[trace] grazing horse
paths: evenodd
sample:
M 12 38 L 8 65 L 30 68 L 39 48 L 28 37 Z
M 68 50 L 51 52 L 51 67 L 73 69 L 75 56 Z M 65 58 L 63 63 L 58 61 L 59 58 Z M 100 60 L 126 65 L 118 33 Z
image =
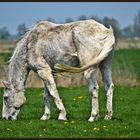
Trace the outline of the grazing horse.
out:
M 51 22 L 45 21 L 41 21 L 34 25 L 34 27 L 24 35 L 24 36 L 18 43 L 13 55 L 10 60 L 9 69 L 9 81 L 3 81 L 4 87 L 2 117 L 7 120 L 9 119 L 16 120 L 21 108 L 26 101 L 25 92 L 25 84 L 28 75 L 31 69 L 38 74 L 40 78 L 44 81 L 44 90 L 45 110 L 41 120 L 49 120 L 51 112 L 50 109 L 50 96 L 52 96 L 57 107 L 59 111 L 59 120 L 66 120 L 66 111 L 62 101 L 59 95 L 53 76 L 54 73 L 62 72 L 66 72 L 75 73 L 84 72 L 84 75 L 87 81 L 92 102 L 91 117 L 90 115 L 89 121 L 91 122 L 98 119 L 99 117 L 98 91 L 99 87 L 97 83 L 95 73 L 98 66 L 102 74 L 106 95 L 107 99 L 105 120 L 111 119 L 112 115 L 113 84 L 111 74 L 111 68 L 112 58 L 114 50 L 115 39 L 112 27 L 107 28 L 103 25 L 99 23 L 94 20 L 86 20 L 84 21 L 80 21 L 64 24 L 56 24 Z

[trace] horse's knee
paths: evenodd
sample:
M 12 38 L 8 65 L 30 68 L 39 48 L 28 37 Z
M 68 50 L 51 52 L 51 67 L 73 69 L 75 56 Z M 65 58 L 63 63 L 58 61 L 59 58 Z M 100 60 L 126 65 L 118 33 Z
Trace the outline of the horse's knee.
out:
M 98 98 L 98 94 L 99 86 L 97 85 L 95 86 L 93 86 L 92 90 L 90 92 L 92 97 L 94 98 Z
M 37 71 L 38 75 L 44 80 L 46 81 L 47 78 L 51 76 L 52 76 L 52 70 L 48 67 L 49 68 L 45 68 Z

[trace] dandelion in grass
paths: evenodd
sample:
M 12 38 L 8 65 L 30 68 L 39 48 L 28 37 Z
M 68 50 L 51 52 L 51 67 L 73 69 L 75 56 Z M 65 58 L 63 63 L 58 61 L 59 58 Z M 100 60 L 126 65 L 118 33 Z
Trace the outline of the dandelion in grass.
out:
M 46 129 L 43 129 L 43 131 L 46 131 Z
M 38 95 L 42 96 L 45 94 L 43 93 L 41 93 Z
M 75 97 L 73 100 L 76 101 Z
M 96 127 L 92 129 L 95 131 L 98 129 Z
M 7 131 L 10 131 L 10 128 L 6 128 Z
M 65 125 L 69 123 L 67 122 L 66 120 L 64 123 Z
M 104 125 L 103 128 L 104 128 L 108 127 Z
M 95 127 L 94 126 L 93 131 L 99 131 L 100 129 Z
M 12 129 L 8 128 L 5 129 L 8 131 L 12 131 Z
M 71 121 L 72 124 L 74 124 L 74 121 Z
M 84 96 L 79 96 L 78 99 L 82 99 L 83 97 Z
M 82 131 L 87 132 L 86 128 L 85 130 Z

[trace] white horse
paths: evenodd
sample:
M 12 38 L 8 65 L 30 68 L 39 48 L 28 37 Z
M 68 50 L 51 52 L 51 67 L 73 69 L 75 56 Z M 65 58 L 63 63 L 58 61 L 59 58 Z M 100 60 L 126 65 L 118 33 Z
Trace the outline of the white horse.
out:
M 10 61 L 9 70 L 9 81 L 3 81 L 5 88 L 3 98 L 3 102 L 2 117 L 7 120 L 9 119 L 16 120 L 20 110 L 22 106 L 26 101 L 25 92 L 25 85 L 28 74 L 31 69 L 38 74 L 44 82 L 44 87 L 45 111 L 40 120 L 49 120 L 51 112 L 50 109 L 50 96 L 52 96 L 57 107 L 60 112 L 58 119 L 62 120 L 66 120 L 66 111 L 62 102 L 59 96 L 53 76 L 53 72 L 65 72 L 78 73 L 84 71 L 84 75 L 87 81 L 92 101 L 92 105 L 91 114 L 89 121 L 91 122 L 98 119 L 99 117 L 98 91 L 99 87 L 97 83 L 95 73 L 97 68 L 99 67 L 101 71 L 104 83 L 107 98 L 106 111 L 105 119 L 111 119 L 112 115 L 113 81 L 112 83 L 111 70 L 112 57 L 114 50 L 114 46 L 115 40 L 112 28 L 107 28 L 101 24 L 93 20 L 86 20 L 64 24 L 56 24 L 46 21 L 42 21 L 38 23 L 28 32 L 25 35 L 18 43 L 13 55 Z

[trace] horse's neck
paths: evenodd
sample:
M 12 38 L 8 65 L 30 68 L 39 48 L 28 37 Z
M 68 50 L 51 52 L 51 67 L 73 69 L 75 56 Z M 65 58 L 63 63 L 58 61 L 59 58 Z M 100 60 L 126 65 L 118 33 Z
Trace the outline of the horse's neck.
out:
M 27 65 L 26 56 L 26 52 L 23 51 L 25 50 L 20 49 L 16 52 L 15 52 L 11 60 L 9 67 L 9 80 L 11 84 L 15 89 L 23 91 L 25 90 L 25 85 L 28 73 Z

